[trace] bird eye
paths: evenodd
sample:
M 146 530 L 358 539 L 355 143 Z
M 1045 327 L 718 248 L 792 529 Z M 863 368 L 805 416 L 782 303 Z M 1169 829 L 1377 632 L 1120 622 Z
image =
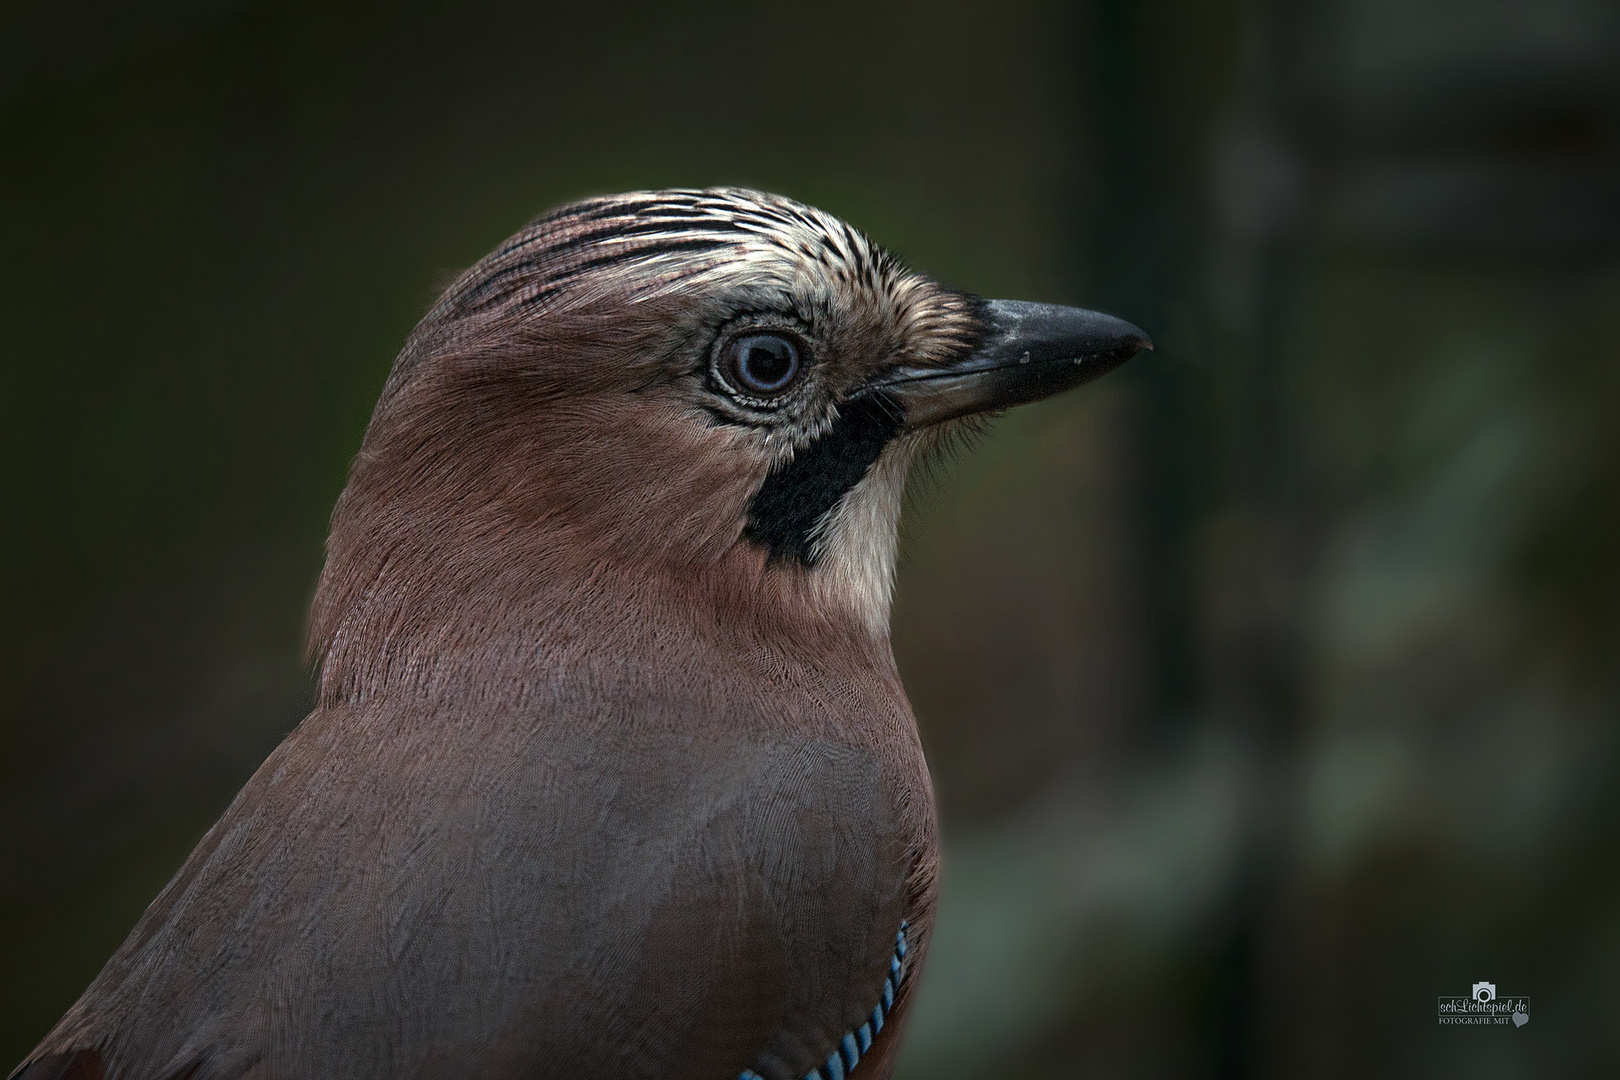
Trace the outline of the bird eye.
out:
M 764 396 L 775 396 L 790 388 L 801 371 L 800 348 L 792 338 L 776 333 L 755 333 L 736 338 L 727 348 L 724 359 L 727 375 L 736 387 L 748 393 Z

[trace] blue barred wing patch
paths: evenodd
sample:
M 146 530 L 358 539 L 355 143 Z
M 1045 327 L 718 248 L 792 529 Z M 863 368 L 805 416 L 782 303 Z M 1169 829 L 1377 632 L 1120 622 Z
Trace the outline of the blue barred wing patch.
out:
M 903 920 L 897 933 L 895 945 L 879 1001 L 866 1021 L 844 1034 L 837 1047 L 823 1063 L 804 1075 L 803 1080 L 844 1080 L 871 1046 L 892 1011 L 898 989 L 908 970 L 907 955 L 909 948 L 907 938 L 908 922 Z M 745 1069 L 738 1080 L 765 1080 L 754 1069 Z

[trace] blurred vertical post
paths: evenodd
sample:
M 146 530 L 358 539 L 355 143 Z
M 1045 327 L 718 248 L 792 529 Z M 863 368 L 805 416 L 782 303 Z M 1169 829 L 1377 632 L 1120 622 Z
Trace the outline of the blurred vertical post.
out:
M 1201 645 L 1207 680 L 1204 715 L 1233 738 L 1248 763 L 1247 803 L 1238 808 L 1241 832 L 1216 962 L 1214 1014 L 1217 1076 L 1254 1076 L 1269 1053 L 1264 1014 L 1268 983 L 1264 956 L 1296 853 L 1300 800 L 1298 769 L 1305 677 L 1305 596 L 1323 509 L 1308 499 L 1298 423 L 1300 364 L 1309 360 L 1294 342 L 1305 273 L 1302 234 L 1306 180 L 1299 134 L 1310 128 L 1310 98 L 1302 87 L 1304 5 L 1274 0 L 1249 0 L 1240 17 L 1241 36 L 1231 96 L 1211 131 L 1208 169 L 1211 224 L 1204 281 L 1213 357 L 1225 393 L 1211 400 L 1225 414 L 1215 427 L 1224 433 L 1221 509 L 1202 529 Z
M 1159 354 L 1127 368 L 1122 377 L 1131 383 L 1135 425 L 1132 444 L 1137 495 L 1133 507 L 1140 565 L 1148 568 L 1141 595 L 1150 609 L 1144 620 L 1150 642 L 1149 715 L 1163 719 L 1186 713 L 1196 695 L 1186 526 L 1195 514 L 1199 481 L 1195 460 L 1203 418 L 1198 414 L 1197 389 L 1181 379 L 1173 359 L 1185 328 L 1181 315 L 1188 309 L 1190 271 L 1161 190 L 1185 179 L 1181 173 L 1153 169 L 1153 158 L 1188 152 L 1185 146 L 1165 146 L 1166 133 L 1148 98 L 1144 5 L 1133 0 L 1092 0 L 1089 27 L 1091 85 L 1081 87 L 1082 108 L 1093 113 L 1089 155 L 1074 183 L 1090 188 L 1077 249 L 1084 253 L 1079 294 L 1101 309 L 1129 313 L 1159 342 Z M 1180 191 L 1175 201 L 1184 204 L 1189 193 Z
M 1300 260 L 1301 170 L 1292 132 L 1301 123 L 1295 75 L 1297 7 L 1269 0 L 1222 10 L 1230 36 L 1165 35 L 1149 28 L 1194 18 L 1189 4 L 1094 0 L 1095 186 L 1086 238 L 1090 293 L 1121 310 L 1138 312 L 1160 346 L 1158 355 L 1128 372 L 1136 399 L 1137 515 L 1153 646 L 1151 729 L 1164 741 L 1201 726 L 1233 742 L 1249 774 L 1235 866 L 1191 1003 L 1217 1076 L 1250 1076 L 1256 1067 L 1262 925 L 1289 858 L 1294 755 L 1302 684 L 1299 606 L 1313 523 L 1303 495 L 1290 407 L 1294 377 L 1289 346 Z M 1173 66 L 1202 85 L 1162 86 Z

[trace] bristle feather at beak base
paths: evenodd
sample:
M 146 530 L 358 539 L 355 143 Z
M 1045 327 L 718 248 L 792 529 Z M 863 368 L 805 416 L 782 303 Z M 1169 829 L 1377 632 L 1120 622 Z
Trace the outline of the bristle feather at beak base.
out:
M 1152 343 L 1143 331 L 1122 319 L 1085 309 L 1020 301 L 992 300 L 984 303 L 985 333 L 982 344 L 960 362 L 941 366 L 903 366 L 874 380 L 870 390 L 897 399 L 906 410 L 906 427 L 913 430 L 964 416 L 1003 409 L 1049 397 L 1102 376 Z

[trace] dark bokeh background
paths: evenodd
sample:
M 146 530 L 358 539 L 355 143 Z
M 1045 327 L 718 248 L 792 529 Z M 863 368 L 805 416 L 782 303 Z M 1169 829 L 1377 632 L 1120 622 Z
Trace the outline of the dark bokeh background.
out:
M 9 1068 L 80 991 L 235 789 L 306 708 L 300 637 L 330 509 L 394 352 L 440 283 L 544 208 L 583 194 L 669 184 L 749 183 L 838 212 L 944 280 L 982 293 L 1099 306 L 1146 326 L 1160 347 L 1085 391 L 1010 415 L 975 450 L 917 483 L 908 519 L 894 638 L 934 762 L 948 842 L 942 921 L 901 1069 L 904 1080 L 1044 1076 L 1597 1076 L 1620 1067 L 1620 12 L 1607 0 L 1116 0 L 734 6 L 418 6 L 192 0 L 67 0 L 0 6 L 0 440 L 4 610 L 0 671 L 0 1068 Z M 1435 1004 L 1483 979 L 1533 1002 L 1525 1028 L 1438 1028 Z

